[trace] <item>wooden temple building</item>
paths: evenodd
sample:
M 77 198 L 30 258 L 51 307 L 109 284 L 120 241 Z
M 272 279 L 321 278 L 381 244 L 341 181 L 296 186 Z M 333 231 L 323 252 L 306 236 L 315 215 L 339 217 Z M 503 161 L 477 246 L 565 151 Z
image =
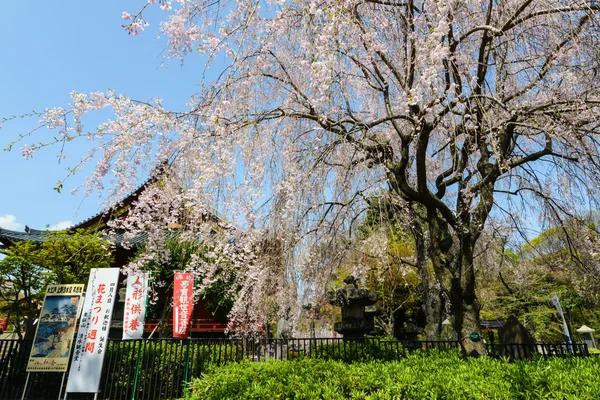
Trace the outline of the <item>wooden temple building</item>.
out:
M 123 200 L 118 208 L 110 213 L 99 213 L 67 229 L 66 232 L 74 232 L 78 230 L 84 230 L 91 233 L 108 231 L 108 222 L 115 219 L 124 218 L 148 183 L 146 182 Z M 191 337 L 224 337 L 227 324 L 226 320 L 216 318 L 208 309 L 204 299 L 196 299 L 192 318 Z M 115 237 L 106 236 L 112 242 L 114 261 L 112 267 L 121 268 L 127 264 L 135 255 L 140 246 L 148 239 L 146 234 L 139 235 L 132 239 L 128 239 L 128 244 L 127 248 L 122 245 L 123 233 L 118 233 Z M 16 231 L 5 229 L 0 226 L 0 250 L 8 248 L 16 242 L 23 241 L 30 241 L 36 243 L 43 243 L 50 231 L 30 228 L 26 226 L 24 231 Z M 110 336 L 117 338 L 122 334 L 122 322 L 125 297 L 123 294 L 115 306 Z M 159 329 L 155 329 L 159 322 L 158 318 L 147 319 L 144 330 L 146 338 L 154 331 L 153 337 L 158 337 Z M 126 276 L 121 273 L 120 288 L 124 293 Z M 172 328 L 169 320 L 169 328 L 162 330 L 172 332 Z

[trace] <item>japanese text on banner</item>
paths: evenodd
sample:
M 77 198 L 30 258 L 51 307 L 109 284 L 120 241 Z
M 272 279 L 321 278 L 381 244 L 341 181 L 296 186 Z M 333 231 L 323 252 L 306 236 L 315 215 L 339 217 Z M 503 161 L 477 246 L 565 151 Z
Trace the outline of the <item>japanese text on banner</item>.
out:
M 67 383 L 67 392 L 82 392 L 93 393 L 98 391 L 101 373 L 110 326 L 113 308 L 116 299 L 119 268 L 100 268 L 91 270 L 83 306 L 83 312 L 80 322 Z
M 149 273 L 138 272 L 129 275 L 127 279 L 127 284 L 123 323 L 123 339 L 141 339 L 143 335 L 148 294 Z
M 188 337 L 189 330 L 194 306 L 194 299 L 193 295 L 194 289 L 194 278 L 193 273 L 187 272 L 175 272 L 174 277 L 173 315 L 173 336 L 177 338 L 184 338 Z

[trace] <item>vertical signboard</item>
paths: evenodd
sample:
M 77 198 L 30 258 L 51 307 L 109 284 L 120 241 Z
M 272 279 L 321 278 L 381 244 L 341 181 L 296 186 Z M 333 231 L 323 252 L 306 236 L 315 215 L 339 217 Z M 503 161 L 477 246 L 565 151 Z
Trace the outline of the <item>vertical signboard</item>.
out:
M 571 344 L 571 339 L 569 329 L 565 319 L 564 315 L 559 299 L 556 294 L 550 299 L 557 310 L 558 311 L 563 323 L 563 327 L 565 336 L 565 340 L 567 344 Z
M 67 384 L 67 392 L 77 392 L 94 393 L 98 391 L 106 345 L 109 331 L 113 308 L 116 298 L 119 273 L 119 268 L 100 268 L 91 270 L 84 303 L 72 361 Z
M 187 338 L 188 336 L 194 304 L 193 292 L 194 290 L 194 275 L 190 272 L 174 272 L 174 279 L 173 312 L 173 337 L 180 338 Z
M 33 344 L 27 366 L 26 372 L 65 372 L 67 368 L 75 331 L 77 317 L 84 285 L 80 284 L 72 284 L 68 285 L 47 285 L 43 306 L 39 318 Z
M 143 335 L 145 320 L 146 308 L 148 293 L 149 273 L 145 272 L 136 272 L 128 276 L 127 281 L 126 296 L 123 321 L 123 340 L 132 339 L 141 339 Z

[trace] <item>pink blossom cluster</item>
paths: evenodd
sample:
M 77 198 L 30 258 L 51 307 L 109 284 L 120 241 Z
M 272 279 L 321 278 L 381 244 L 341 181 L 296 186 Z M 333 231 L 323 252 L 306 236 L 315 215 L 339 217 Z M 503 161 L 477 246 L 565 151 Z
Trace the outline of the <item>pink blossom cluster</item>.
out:
M 132 236 L 145 231 L 151 236 L 147 253 L 130 268 L 143 268 L 145 262 L 169 257 L 164 242 L 166 227 L 179 223 L 189 239 L 211 244 L 211 263 L 197 256 L 188 267 L 210 284 L 222 273 L 234 272 L 240 289 L 230 317 L 232 329 L 259 330 L 269 315 L 284 315 L 283 304 L 300 305 L 303 299 L 321 299 L 338 266 L 348 262 L 348 254 L 362 244 L 354 240 L 371 198 L 390 191 L 399 205 L 408 198 L 445 217 L 456 237 L 478 237 L 494 219 L 514 228 L 519 222 L 493 214 L 510 215 L 514 202 L 570 212 L 600 193 L 598 129 L 600 118 L 600 80 L 596 79 L 598 6 L 593 1 L 559 2 L 554 0 L 486 2 L 464 0 L 399 2 L 344 0 L 241 0 L 231 1 L 177 0 L 145 3 L 137 14 L 122 13 L 129 33 L 140 34 L 146 24 L 142 13 L 147 6 L 159 4 L 165 12 L 160 27 L 167 44 L 166 56 L 183 59 L 196 51 L 208 55 L 207 66 L 219 69 L 218 79 L 203 78 L 201 92 L 191 98 L 187 110 L 167 111 L 159 100 L 137 101 L 115 93 L 73 93 L 70 106 L 45 110 L 39 123 L 60 133 L 46 144 L 63 143 L 84 136 L 95 145 L 83 161 L 100 158 L 86 185 L 87 192 L 108 190 L 114 202 L 138 185 L 140 178 L 168 166 L 141 197 L 129 217 L 118 225 Z M 83 129 L 87 114 L 108 109 L 114 114 L 90 133 Z M 386 262 L 386 235 L 374 235 L 365 242 L 374 256 Z M 221 234 L 211 233 L 205 217 L 213 213 L 220 216 Z M 264 252 L 264 238 L 273 238 L 274 251 Z M 39 145 L 22 147 L 29 158 Z M 355 263 L 357 273 L 366 265 Z

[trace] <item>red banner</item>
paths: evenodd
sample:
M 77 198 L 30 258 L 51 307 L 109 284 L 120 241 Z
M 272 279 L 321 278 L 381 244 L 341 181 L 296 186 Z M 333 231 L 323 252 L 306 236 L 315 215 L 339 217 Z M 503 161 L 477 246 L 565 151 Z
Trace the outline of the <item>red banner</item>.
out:
M 187 338 L 189 332 L 190 324 L 194 306 L 194 298 L 193 294 L 194 286 L 194 278 L 193 273 L 187 272 L 174 272 L 174 279 L 173 312 L 173 337 L 178 338 Z

